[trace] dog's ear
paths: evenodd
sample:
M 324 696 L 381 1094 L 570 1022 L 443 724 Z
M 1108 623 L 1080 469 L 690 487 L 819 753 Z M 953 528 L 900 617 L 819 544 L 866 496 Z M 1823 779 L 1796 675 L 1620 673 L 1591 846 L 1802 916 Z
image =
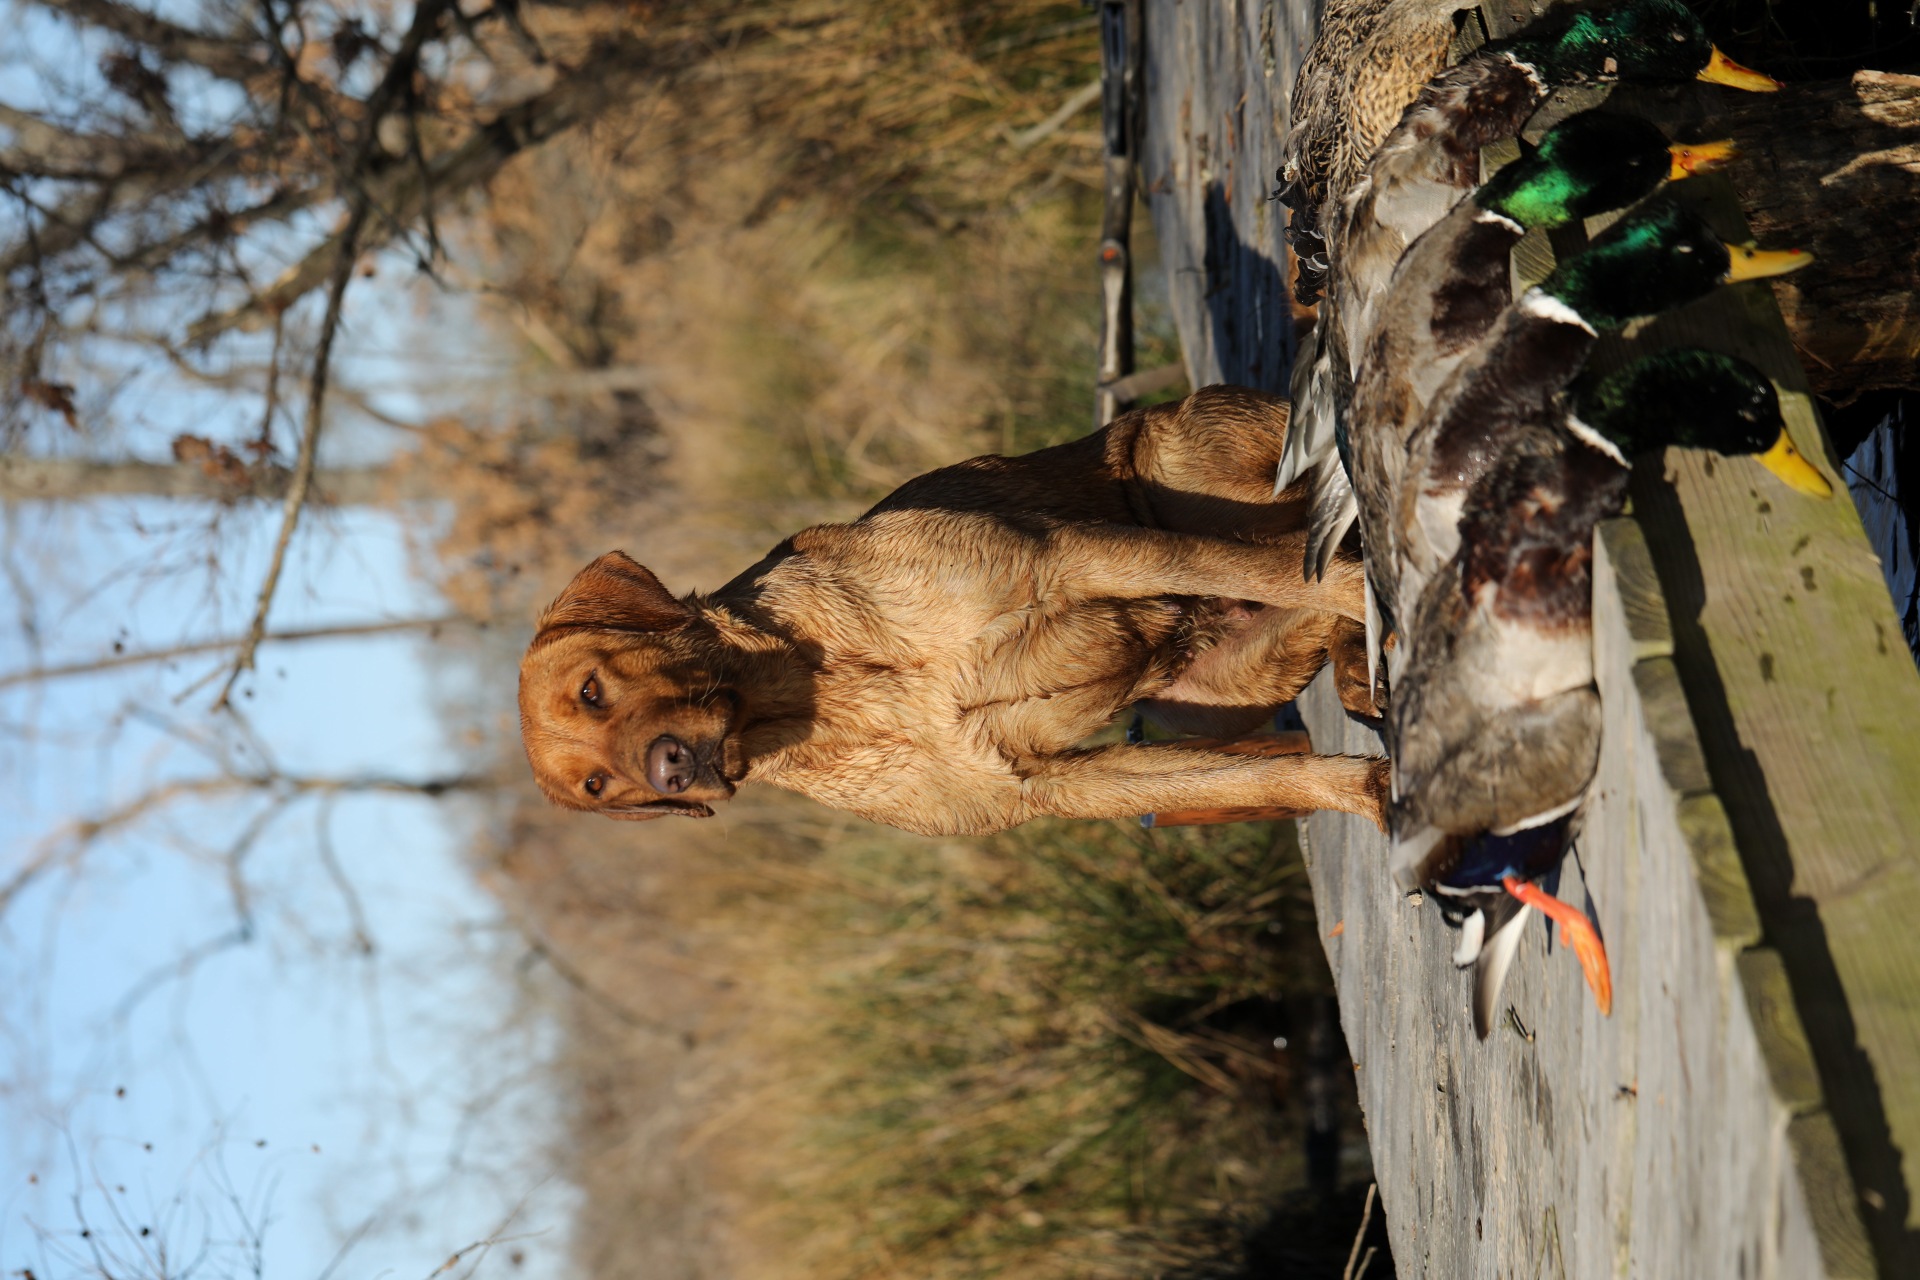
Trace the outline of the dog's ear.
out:
M 536 624 L 536 641 L 577 629 L 594 629 L 639 632 L 665 632 L 677 629 L 696 616 L 690 607 L 674 598 L 652 573 L 619 550 L 601 556 L 579 572 L 560 595 L 542 612 Z
M 668 816 L 680 816 L 694 818 L 709 818 L 714 816 L 714 809 L 704 804 L 680 801 L 661 800 L 638 805 L 601 808 L 595 811 L 604 816 L 620 820 L 643 821 Z

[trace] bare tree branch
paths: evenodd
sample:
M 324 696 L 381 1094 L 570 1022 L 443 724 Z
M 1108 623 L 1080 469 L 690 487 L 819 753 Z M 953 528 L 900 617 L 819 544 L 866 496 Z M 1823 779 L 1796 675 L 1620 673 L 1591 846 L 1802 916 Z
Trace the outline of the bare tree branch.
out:
M 454 1270 L 470 1255 L 477 1255 L 474 1259 L 474 1267 L 497 1245 L 543 1236 L 544 1231 L 529 1231 L 511 1235 L 503 1233 L 525 1205 L 524 1196 L 488 1236 L 455 1250 L 446 1261 L 429 1274 L 428 1280 Z M 470 1267 L 468 1275 L 473 1274 Z
M 306 420 L 279 531 L 248 632 L 215 705 L 216 710 L 229 708 L 233 689 L 243 674 L 252 670 L 289 549 L 307 499 L 317 463 L 317 445 L 324 423 L 324 407 L 333 347 L 338 334 L 345 295 L 352 279 L 354 262 L 375 205 L 373 194 L 363 185 L 353 187 L 344 224 L 332 240 L 338 247 L 310 379 Z M 359 173 L 376 146 L 380 121 L 396 102 L 415 93 L 413 82 L 425 45 L 439 30 L 454 0 L 418 0 L 408 31 L 379 84 L 367 100 L 364 131 L 345 170 L 349 180 L 358 183 Z M 278 325 L 288 303 L 270 304 L 268 311 Z
M 0 453 L 0 501 L 63 501 L 99 497 L 145 496 L 230 502 L 245 500 L 284 500 L 292 484 L 293 472 L 286 467 L 265 463 L 242 464 L 239 470 L 193 461 L 167 463 Z M 318 496 L 336 505 L 362 505 L 432 498 L 432 494 L 400 473 L 383 467 L 317 469 L 311 485 Z
M 481 791 L 493 785 L 491 779 L 478 775 L 459 775 L 415 781 L 382 776 L 342 777 L 291 775 L 275 772 L 223 774 L 162 783 L 96 817 L 74 822 L 46 839 L 0 887 L 0 917 L 4 916 L 20 893 L 54 867 L 76 861 L 101 838 L 131 826 L 150 813 L 177 801 L 247 791 L 272 791 L 286 795 L 409 794 L 438 799 L 451 794 Z
M 139 146 L 134 137 L 78 132 L 7 104 L 0 104 L 0 126 L 12 132 L 12 143 L 0 147 L 0 165 L 15 172 L 43 176 L 83 178 L 113 178 L 124 172 L 137 155 L 150 149 Z
M 188 250 L 216 243 L 242 229 L 281 223 L 331 198 L 332 190 L 324 185 L 284 186 L 265 199 L 237 209 L 218 208 L 204 217 L 197 218 L 173 234 L 109 255 L 111 262 L 122 269 L 153 271 L 166 266 Z
M 650 65 L 646 47 L 627 39 L 613 39 L 596 46 L 578 67 L 562 73 L 552 89 L 506 109 L 458 145 L 421 166 L 401 166 L 362 181 L 383 216 L 385 227 L 355 239 L 355 250 L 377 247 L 392 238 L 392 227 L 409 226 L 423 213 L 430 193 L 455 199 L 486 184 L 513 156 L 604 113 L 643 86 L 660 78 L 671 66 Z M 336 272 L 348 241 L 342 230 L 317 245 L 270 286 L 237 307 L 205 316 L 188 328 L 189 342 L 200 345 L 230 330 L 256 331 L 270 323 L 273 310 L 289 306 Z
M 114 1011 L 116 1020 L 125 1021 L 154 993 L 170 983 L 180 981 L 192 975 L 200 964 L 223 951 L 247 945 L 252 941 L 251 928 L 243 926 L 234 928 L 190 948 L 146 974 L 123 994 Z
M 350 921 L 357 950 L 363 955 L 372 955 L 375 949 L 369 924 L 357 890 L 339 860 L 333 844 L 331 827 L 334 796 L 323 798 L 318 808 L 315 837 L 319 861 L 341 897 Z
M 224 79 L 245 83 L 271 70 L 259 41 L 214 35 L 184 27 L 116 0 L 39 0 L 43 7 L 60 12 L 78 23 L 112 32 L 170 62 L 190 63 Z
M 245 637 L 224 637 L 155 649 L 107 655 L 91 660 L 47 666 L 0 674 L 0 688 L 30 684 L 234 649 L 242 643 Z M 431 617 L 286 630 L 262 635 L 260 644 L 269 644 L 437 630 L 444 627 L 465 626 L 484 628 L 489 622 L 452 614 Z
M 285 312 L 275 313 L 271 345 L 268 360 L 263 412 L 257 440 L 262 456 L 270 456 L 272 448 L 272 434 L 273 422 L 279 407 L 279 386 L 285 330 Z
M 240 153 L 227 143 L 204 143 L 142 158 L 137 166 L 131 156 L 119 172 L 101 175 L 96 185 L 74 194 L 53 208 L 41 208 L 43 223 L 33 235 L 0 250 L 0 276 L 37 262 L 44 263 L 92 241 L 101 223 L 118 212 L 146 207 L 169 195 L 190 190 L 212 178 L 233 173 Z M 111 260 L 118 256 L 103 249 L 102 254 Z M 136 252 L 131 257 L 146 256 Z

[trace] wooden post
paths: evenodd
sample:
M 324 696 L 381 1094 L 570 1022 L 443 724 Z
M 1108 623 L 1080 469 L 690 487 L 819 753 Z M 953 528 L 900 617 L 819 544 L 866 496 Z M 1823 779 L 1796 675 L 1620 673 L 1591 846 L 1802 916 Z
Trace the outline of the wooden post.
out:
M 1095 427 L 1103 427 L 1126 407 L 1117 385 L 1135 370 L 1132 313 L 1131 229 L 1139 115 L 1138 83 L 1142 61 L 1141 0 L 1100 0 L 1099 13 L 1102 53 L 1102 109 L 1105 158 L 1103 216 L 1099 251 L 1102 305 L 1102 322 L 1096 392 Z
M 1765 935 L 1805 1024 L 1825 1099 L 1884 1275 L 1920 1275 L 1920 1055 L 1920 749 L 1920 683 L 1880 571 L 1817 415 L 1796 345 L 1857 342 L 1861 329 L 1839 320 L 1861 293 L 1858 262 L 1815 258 L 1811 283 L 1790 288 L 1817 327 L 1795 340 L 1775 302 L 1791 287 L 1757 282 L 1726 289 L 1596 353 L 1596 367 L 1608 368 L 1664 346 L 1699 345 L 1745 357 L 1764 370 L 1780 389 L 1790 431 L 1837 485 L 1832 502 L 1800 502 L 1751 464 L 1694 451 L 1670 450 L 1665 467 L 1636 470 L 1633 502 L 1673 617 L 1676 669 L 1757 903 Z M 1725 117 L 1731 94 L 1706 86 L 1675 93 L 1622 88 L 1609 103 L 1653 118 L 1671 133 L 1702 137 Z M 1675 188 L 1734 243 L 1753 238 L 1737 190 L 1765 187 L 1749 174 L 1742 185 L 1728 173 Z M 1836 208 L 1828 220 L 1828 251 L 1858 233 L 1857 213 Z M 1822 1237 L 1831 1271 L 1851 1248 L 1845 1233 Z M 1915 237 L 1901 233 L 1893 251 L 1915 258 Z M 1807 208 L 1801 225 L 1811 233 L 1819 215 Z M 1802 139 L 1803 154 L 1828 149 Z

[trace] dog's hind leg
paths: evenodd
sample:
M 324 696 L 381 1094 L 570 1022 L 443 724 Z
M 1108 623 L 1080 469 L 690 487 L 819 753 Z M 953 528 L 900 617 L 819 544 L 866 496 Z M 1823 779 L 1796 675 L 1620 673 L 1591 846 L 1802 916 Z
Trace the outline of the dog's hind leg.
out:
M 1199 389 L 1177 404 L 1151 407 L 1125 435 L 1117 432 L 1108 449 L 1125 451 L 1124 465 L 1139 487 L 1156 524 L 1169 529 L 1265 543 L 1304 527 L 1307 515 L 1305 485 L 1275 497 L 1272 480 L 1289 431 L 1290 407 L 1285 399 L 1249 388 L 1223 385 Z
M 1041 759 L 1024 772 L 1021 788 L 1025 817 L 1048 815 L 1071 818 L 1133 820 L 1143 813 L 1242 806 L 1283 807 L 1304 810 L 1337 810 L 1362 816 L 1385 829 L 1385 807 L 1389 784 L 1388 761 L 1373 757 L 1298 755 L 1255 757 L 1187 749 L 1171 744 L 1143 744 L 1095 748 Z

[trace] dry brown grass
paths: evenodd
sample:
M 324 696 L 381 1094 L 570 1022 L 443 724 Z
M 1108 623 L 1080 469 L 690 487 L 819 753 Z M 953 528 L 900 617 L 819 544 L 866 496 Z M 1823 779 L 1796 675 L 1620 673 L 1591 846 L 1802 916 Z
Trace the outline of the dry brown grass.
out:
M 849 828 L 794 861 L 795 876 L 736 909 L 760 920 L 745 960 L 769 997 L 744 1040 L 753 1047 L 749 1109 L 719 1153 L 727 1170 L 761 1192 L 760 1243 L 777 1245 L 767 1276 L 1126 1276 L 1159 1274 L 1197 1228 L 1212 1232 L 1214 1249 L 1232 1244 L 1232 1223 L 1273 1202 L 1297 1172 L 1285 1119 L 1287 1060 L 1245 1022 L 1248 1008 L 1287 984 L 1300 953 L 1270 929 L 1289 919 L 1312 942 L 1303 879 L 1284 833 L 1267 829 L 1153 834 L 1062 822 L 979 843 L 932 844 Z
M 1040 823 L 986 842 L 903 838 L 777 795 L 742 800 L 724 820 L 663 831 L 581 823 L 545 810 L 525 809 L 489 871 L 499 895 L 538 924 L 550 960 L 578 989 L 563 1062 L 573 1118 L 561 1160 L 588 1194 L 574 1244 L 585 1275 L 799 1277 L 1156 1276 L 1201 1256 L 1231 1255 L 1242 1232 L 1300 1180 L 1292 1059 L 1271 1045 L 1276 993 L 1298 996 L 1322 982 L 1303 875 L 1284 826 L 1148 834 L 1111 825 Z

